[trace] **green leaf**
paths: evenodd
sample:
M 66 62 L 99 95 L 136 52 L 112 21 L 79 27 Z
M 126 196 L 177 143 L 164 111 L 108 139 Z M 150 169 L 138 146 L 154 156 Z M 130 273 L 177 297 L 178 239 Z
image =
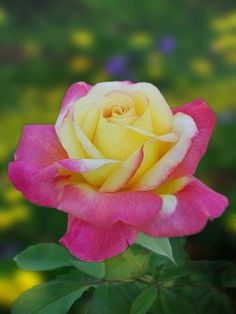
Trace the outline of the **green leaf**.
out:
M 219 280 L 220 277 L 223 271 L 228 264 L 228 262 L 222 261 L 192 261 L 188 263 L 188 268 L 191 269 L 191 281 L 193 285 L 199 285 L 212 286 L 218 284 Z
M 208 294 L 204 294 L 203 298 L 199 299 L 198 298 L 197 309 L 197 313 L 200 314 L 204 313 L 211 314 L 223 314 L 221 313 L 228 314 L 233 314 L 234 312 L 231 306 L 229 297 L 225 294 L 216 290 L 211 289 Z
M 155 287 L 148 287 L 140 293 L 134 301 L 132 305 L 130 313 L 133 314 L 143 314 L 148 313 L 148 312 L 152 306 L 157 296 L 157 288 Z
M 120 255 L 105 261 L 105 278 L 109 280 L 112 280 L 126 278 L 131 276 L 133 272 L 133 271 L 132 267 L 128 264 L 126 259 L 121 255 Z
M 82 277 L 77 273 L 73 272 L 63 276 L 44 284 L 38 285 L 22 294 L 16 301 L 13 307 L 12 314 L 53 314 L 51 313 L 60 314 L 66 314 L 72 305 L 77 299 L 81 297 L 84 292 L 90 288 L 96 286 L 96 281 L 92 284 L 89 279 L 87 284 L 82 273 Z
M 104 278 L 105 274 L 105 264 L 102 262 L 96 263 L 86 262 L 82 262 L 78 260 L 71 260 L 71 264 L 83 272 L 91 276 L 98 278 Z
M 232 288 L 236 287 L 236 267 L 233 265 L 232 265 L 225 270 L 221 279 L 221 282 L 223 286 L 228 288 Z
M 42 243 L 32 246 L 30 246 L 15 257 L 14 259 L 18 266 L 21 268 L 32 271 L 40 271 L 56 269 L 61 267 L 72 266 L 70 261 L 73 257 L 65 248 L 60 245 L 52 243 Z
M 73 266 L 77 268 L 83 272 L 97 278 L 103 278 L 105 274 L 105 265 L 103 262 L 99 263 L 95 263 L 83 262 L 76 259 L 62 246 L 57 244 L 51 243 L 42 243 L 37 245 L 31 246 L 16 256 L 14 259 L 19 267 L 29 270 L 34 271 L 41 271 L 57 269 L 57 268 L 69 266 Z
M 174 258 L 175 261 L 178 266 L 183 265 L 185 265 L 189 258 L 187 253 L 185 249 L 186 239 L 184 238 L 171 238 L 169 239 L 173 254 Z
M 114 283 L 112 284 L 105 284 L 99 285 L 96 289 L 92 298 L 91 304 L 89 310 L 89 314 L 113 314 L 130 313 L 130 309 L 132 301 L 139 294 L 140 290 L 132 283 Z
M 191 269 L 189 269 L 185 266 L 177 266 L 172 264 L 171 267 L 169 264 L 162 267 L 158 279 L 160 281 L 166 282 L 167 281 L 174 281 L 180 278 L 187 277 L 191 274 Z
M 167 257 L 172 261 L 175 263 L 174 258 L 172 253 L 172 249 L 168 238 L 157 238 L 148 236 L 142 233 L 140 233 L 137 238 L 136 243 L 148 249 L 153 252 Z
M 189 301 L 183 296 L 173 291 L 173 289 L 161 288 L 160 293 L 161 304 L 163 309 L 164 314 L 174 314 L 172 313 L 179 314 L 194 314 L 195 312 L 193 307 Z

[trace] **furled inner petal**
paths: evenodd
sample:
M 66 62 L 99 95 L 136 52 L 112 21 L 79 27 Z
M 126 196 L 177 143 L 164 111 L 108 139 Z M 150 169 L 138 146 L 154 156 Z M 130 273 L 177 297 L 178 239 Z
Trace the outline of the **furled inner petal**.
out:
M 153 85 L 149 83 L 139 83 L 131 85 L 130 86 L 129 90 L 131 94 L 132 94 L 136 92 L 142 93 L 147 97 L 151 112 L 152 122 L 153 129 L 156 134 L 161 135 L 167 133 L 171 130 L 173 122 L 173 115 L 166 101 L 158 89 Z
M 107 179 L 103 184 L 100 189 L 100 192 L 113 192 L 117 191 L 123 187 L 133 176 L 138 169 L 143 159 L 144 154 L 143 153 L 143 147 L 141 147 L 141 148 L 130 156 L 127 160 L 122 163 L 120 167 L 115 170 Z
M 149 83 L 143 83 L 131 84 L 127 82 L 108 82 L 106 83 L 101 83 L 97 84 L 89 91 L 88 95 L 98 95 L 103 96 L 110 93 L 115 90 L 120 91 L 129 95 L 135 100 L 135 108 L 138 115 L 143 114 L 148 104 L 151 110 L 152 123 L 155 134 L 162 135 L 171 131 L 173 120 L 173 115 L 167 103 L 162 95 L 158 89 L 153 85 Z
M 126 160 L 129 156 L 143 145 L 149 138 L 148 136 L 140 134 L 126 128 L 121 125 L 107 121 L 104 117 L 101 117 L 98 124 L 93 143 L 106 158 L 122 160 Z
M 70 158 L 87 158 L 88 155 L 81 144 L 78 140 L 73 127 L 72 120 L 72 113 L 68 112 L 64 118 L 60 123 L 55 125 L 56 132 L 61 144 L 68 154 Z
M 183 113 L 179 113 L 175 115 L 173 130 L 179 135 L 179 139 L 177 143 L 153 166 L 151 167 L 135 185 L 132 189 L 139 190 L 149 190 L 157 188 L 170 174 L 173 170 L 183 159 L 188 151 L 191 144 L 191 140 L 198 130 L 194 121 L 191 117 Z

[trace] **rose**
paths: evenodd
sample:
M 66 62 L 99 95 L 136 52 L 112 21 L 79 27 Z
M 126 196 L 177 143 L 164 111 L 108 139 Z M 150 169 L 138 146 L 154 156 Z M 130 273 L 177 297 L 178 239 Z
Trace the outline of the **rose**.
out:
M 92 261 L 100 261 L 120 253 L 135 241 L 137 234 L 141 232 L 154 237 L 170 237 L 190 235 L 200 231 L 205 225 L 208 219 L 213 219 L 221 215 L 227 204 L 227 199 L 207 187 L 193 176 L 199 161 L 205 152 L 214 124 L 214 114 L 204 101 L 199 100 L 171 110 L 157 88 L 148 83 L 112 82 L 100 83 L 93 86 L 80 82 L 72 85 L 68 90 L 64 98 L 61 110 L 55 125 L 29 125 L 25 127 L 14 161 L 9 164 L 9 176 L 14 185 L 31 201 L 42 206 L 51 206 L 68 213 L 68 230 L 60 241 L 74 255 L 83 260 Z

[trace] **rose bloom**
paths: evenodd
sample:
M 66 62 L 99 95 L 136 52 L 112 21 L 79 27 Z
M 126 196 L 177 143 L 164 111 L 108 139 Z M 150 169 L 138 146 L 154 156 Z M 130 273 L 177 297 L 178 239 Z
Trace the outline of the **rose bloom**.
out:
M 68 90 L 64 98 L 60 112 L 55 125 L 28 125 L 24 127 L 23 134 L 15 155 L 15 160 L 9 164 L 9 176 L 14 185 L 29 200 L 41 206 L 53 207 L 68 213 L 68 230 L 60 241 L 75 256 L 84 261 L 100 261 L 123 252 L 130 245 L 134 243 L 139 232 L 154 237 L 173 237 L 191 235 L 203 229 L 209 219 L 213 219 L 221 215 L 227 205 L 227 199 L 206 186 L 193 176 L 199 161 L 205 152 L 214 126 L 214 114 L 207 104 L 200 99 L 171 110 L 169 106 L 157 88 L 149 83 L 133 83 L 124 81 L 99 83 L 94 86 L 81 82 L 73 84 Z

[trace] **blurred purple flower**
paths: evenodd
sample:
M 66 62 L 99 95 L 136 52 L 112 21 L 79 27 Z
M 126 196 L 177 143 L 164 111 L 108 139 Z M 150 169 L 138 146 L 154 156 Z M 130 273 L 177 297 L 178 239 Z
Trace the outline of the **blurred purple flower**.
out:
M 158 46 L 159 51 L 163 54 L 167 54 L 166 55 L 173 53 L 176 50 L 177 44 L 175 39 L 171 36 L 165 36 L 159 41 Z
M 123 74 L 126 68 L 127 60 L 125 56 L 119 55 L 115 55 L 117 56 L 114 56 L 109 59 L 108 60 L 105 67 L 108 73 L 112 74 L 113 75 L 118 75 Z
M 228 124 L 232 123 L 235 117 L 234 113 L 229 111 L 224 111 L 226 112 L 222 112 L 219 116 L 219 119 L 222 124 Z
M 17 244 L 13 243 L 7 243 L 9 244 L 4 244 L 0 246 L 0 259 L 6 259 L 13 258 L 16 254 L 19 249 Z

